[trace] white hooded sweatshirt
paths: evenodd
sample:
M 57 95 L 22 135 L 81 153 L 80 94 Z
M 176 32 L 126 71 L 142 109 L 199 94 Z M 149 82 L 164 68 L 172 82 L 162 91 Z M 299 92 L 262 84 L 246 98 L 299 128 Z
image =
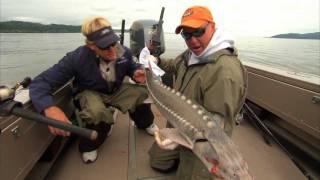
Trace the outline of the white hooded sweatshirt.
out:
M 204 51 L 198 56 L 196 55 L 192 52 L 188 64 L 189 66 L 193 64 L 197 64 L 198 63 L 202 61 L 200 60 L 204 60 L 211 55 L 219 50 L 224 49 L 230 47 L 234 48 L 234 41 L 231 37 L 224 33 L 222 31 L 220 28 L 216 28 L 215 32 L 208 45 Z

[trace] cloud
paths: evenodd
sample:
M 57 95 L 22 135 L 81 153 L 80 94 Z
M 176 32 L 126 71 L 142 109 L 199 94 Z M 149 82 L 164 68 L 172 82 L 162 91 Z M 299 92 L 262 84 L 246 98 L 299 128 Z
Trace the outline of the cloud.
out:
M 13 17 L 12 20 L 19 21 L 25 21 L 32 22 L 36 22 L 40 23 L 43 22 L 43 19 L 31 17 Z

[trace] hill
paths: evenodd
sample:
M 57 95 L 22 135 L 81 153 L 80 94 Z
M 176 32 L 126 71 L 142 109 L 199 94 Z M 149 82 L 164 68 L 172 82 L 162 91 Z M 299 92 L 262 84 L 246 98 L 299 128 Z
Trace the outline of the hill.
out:
M 64 25 L 60 24 L 54 24 L 44 25 L 39 23 L 35 23 L 19 21 L 8 21 L 4 22 L 0 22 L 0 33 L 75 33 L 79 32 L 80 34 L 81 26 Z
M 320 39 L 320 32 L 316 32 L 314 33 L 307 33 L 303 34 L 295 33 L 281 34 L 270 37 L 272 38 L 282 38 L 297 39 Z
M 75 33 L 79 32 L 80 34 L 81 26 L 64 25 L 60 24 L 54 24 L 44 25 L 39 23 L 35 23 L 19 21 L 8 21 L 4 22 L 0 22 L 0 33 Z
M 68 25 L 58 24 L 53 24 L 45 25 L 40 23 L 36 23 L 20 21 L 6 21 L 4 22 L 0 22 L 0 33 L 80 33 L 81 31 L 81 26 Z M 119 32 L 122 30 L 118 29 L 114 29 L 115 32 Z M 128 28 L 127 30 L 126 28 L 125 32 L 129 32 Z

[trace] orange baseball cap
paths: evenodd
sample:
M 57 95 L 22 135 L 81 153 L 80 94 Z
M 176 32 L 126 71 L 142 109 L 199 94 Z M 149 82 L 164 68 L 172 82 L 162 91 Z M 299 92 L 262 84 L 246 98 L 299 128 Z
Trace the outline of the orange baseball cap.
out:
M 185 27 L 197 28 L 201 27 L 204 23 L 209 22 L 215 23 L 214 22 L 214 21 L 211 13 L 209 9 L 203 6 L 192 6 L 185 11 L 181 19 L 181 24 L 176 28 L 175 33 L 178 34 L 179 34 L 182 28 Z

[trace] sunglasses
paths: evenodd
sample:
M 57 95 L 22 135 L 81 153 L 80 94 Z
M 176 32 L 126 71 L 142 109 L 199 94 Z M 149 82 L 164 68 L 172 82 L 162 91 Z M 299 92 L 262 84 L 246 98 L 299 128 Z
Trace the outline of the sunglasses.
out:
M 103 48 L 98 46 L 97 47 L 101 50 L 110 50 L 112 46 L 113 47 L 118 43 L 116 42 L 115 42 L 113 43 L 108 46 Z
M 202 28 L 198 28 L 196 29 L 192 32 L 186 32 L 182 31 L 181 34 L 184 39 L 187 40 L 191 39 L 192 35 L 193 36 L 197 38 L 200 37 L 205 33 L 206 29 L 206 28 L 208 24 L 206 26 Z

